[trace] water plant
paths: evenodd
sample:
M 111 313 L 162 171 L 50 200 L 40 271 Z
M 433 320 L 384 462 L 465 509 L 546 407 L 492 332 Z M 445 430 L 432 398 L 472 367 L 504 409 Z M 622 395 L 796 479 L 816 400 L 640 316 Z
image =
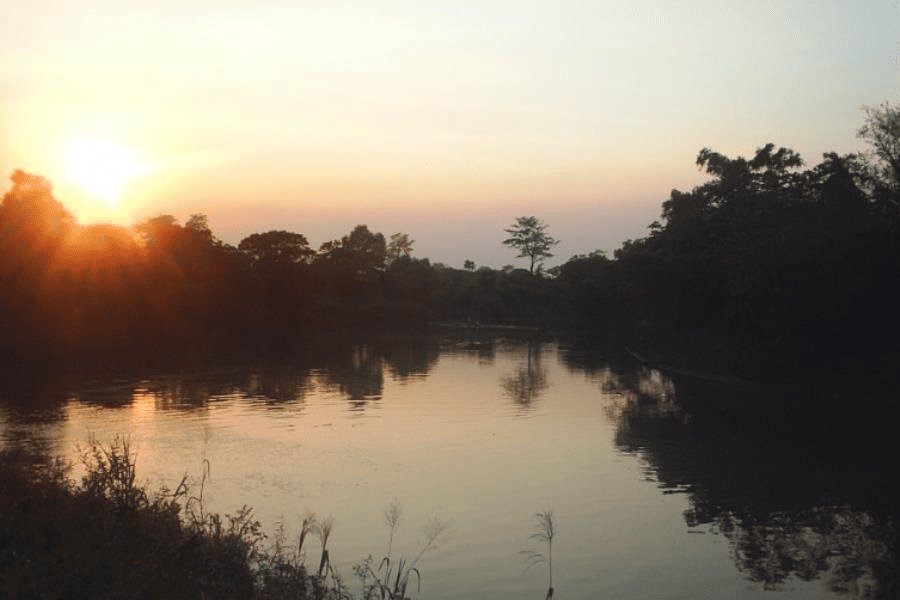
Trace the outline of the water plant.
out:
M 537 529 L 529 538 L 547 545 L 546 554 L 532 550 L 523 550 L 519 553 L 524 556 L 528 562 L 526 570 L 540 563 L 546 563 L 548 568 L 548 589 L 546 597 L 547 600 L 551 599 L 553 595 L 553 572 L 552 553 L 553 539 L 555 535 L 555 530 L 552 511 L 548 509 L 542 512 L 536 513 Z
M 206 510 L 203 492 L 211 471 L 207 462 L 196 493 L 185 476 L 172 491 L 164 487 L 154 491 L 136 479 L 136 455 L 126 437 L 118 437 L 106 446 L 92 437 L 80 451 L 85 473 L 76 483 L 69 475 L 70 465 L 16 448 L 0 452 L 0 597 L 63 597 L 76 599 L 101 597 L 218 598 L 252 598 L 310 600 L 347 600 L 351 598 L 327 557 L 327 544 L 335 522 L 330 517 L 319 524 L 311 513 L 305 517 L 296 546 L 289 545 L 283 523 L 276 527 L 271 546 L 251 508 L 245 506 L 232 514 L 220 514 Z M 318 536 L 324 553 L 317 573 L 310 572 L 305 565 L 304 543 L 311 532 Z
M 389 528 L 389 542 L 386 556 L 390 556 L 391 554 L 394 535 L 402 513 L 402 505 L 395 499 L 384 509 L 383 514 L 385 521 Z
M 75 599 L 101 597 L 222 598 L 317 600 L 406 600 L 415 576 L 417 591 L 422 581 L 418 565 L 423 556 L 434 548 L 446 525 L 434 517 L 426 525 L 420 549 L 412 559 L 392 557 L 393 544 L 403 510 L 396 500 L 383 511 L 389 531 L 387 553 L 376 566 L 371 555 L 353 569 L 363 580 L 361 595 L 350 594 L 330 558 L 328 545 L 336 523 L 331 516 L 321 519 L 307 511 L 293 545 L 290 541 L 282 518 L 271 536 L 266 535 L 251 508 L 244 506 L 232 514 L 220 514 L 206 509 L 203 496 L 211 471 L 207 461 L 197 486 L 185 476 L 173 490 L 163 487 L 155 491 L 137 481 L 136 456 L 127 437 L 119 437 L 105 446 L 92 437 L 81 453 L 85 472 L 78 483 L 69 477 L 69 465 L 42 455 L 24 455 L 22 451 L 0 450 L 0 597 L 63 597 Z M 317 569 L 308 567 L 307 558 L 310 536 L 318 537 L 321 553 Z
M 421 558 L 429 551 L 435 548 L 438 539 L 446 528 L 446 524 L 436 517 L 432 517 L 424 527 L 422 544 L 419 551 L 412 560 L 402 557 L 395 560 L 391 555 L 393 540 L 402 512 L 402 506 L 396 500 L 385 508 L 383 514 L 389 530 L 388 551 L 375 568 L 373 555 L 369 555 L 363 562 L 354 566 L 354 571 L 362 582 L 363 600 L 407 600 L 407 593 L 412 575 L 416 577 L 416 591 L 420 591 L 421 575 L 417 566 Z

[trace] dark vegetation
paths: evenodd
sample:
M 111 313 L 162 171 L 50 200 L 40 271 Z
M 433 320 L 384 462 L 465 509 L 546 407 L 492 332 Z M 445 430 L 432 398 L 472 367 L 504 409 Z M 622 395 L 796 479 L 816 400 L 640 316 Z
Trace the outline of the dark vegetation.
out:
M 69 476 L 69 464 L 20 449 L 0 452 L 0 596 L 7 598 L 206 598 L 322 600 L 404 600 L 419 587 L 421 577 L 417 568 L 420 558 L 434 548 L 445 526 L 435 518 L 426 526 L 422 547 L 413 559 L 391 557 L 390 544 L 386 556 L 377 564 L 371 556 L 354 567 L 361 596 L 352 594 L 331 563 L 327 546 L 334 524 L 332 517 L 320 519 L 308 512 L 295 539 L 288 539 L 282 524 L 269 540 L 247 505 L 230 515 L 207 512 L 203 505 L 203 484 L 191 487 L 186 476 L 173 491 L 164 487 L 152 493 L 136 480 L 135 457 L 124 438 L 105 446 L 92 439 L 82 453 L 85 473 L 78 483 Z M 384 512 L 392 542 L 402 513 L 396 502 Z
M 690 192 L 673 191 L 663 206 L 662 223 L 653 223 L 649 237 L 624 243 L 611 260 L 600 254 L 574 258 L 560 267 L 557 280 L 572 300 L 572 311 L 601 327 L 612 318 L 638 325 L 658 345 L 677 335 L 682 346 L 707 346 L 711 354 L 734 361 L 727 368 L 756 361 L 777 361 L 832 360 L 895 349 L 900 322 L 896 301 L 900 285 L 900 108 L 886 105 L 868 111 L 868 122 L 859 134 L 871 143 L 875 152 L 871 156 L 826 154 L 819 165 L 803 171 L 801 158 L 793 151 L 767 144 L 749 158 L 730 158 L 704 148 L 696 161 L 713 178 Z
M 173 354 L 211 355 L 244 349 L 301 346 L 319 333 L 382 326 L 420 326 L 430 323 L 541 325 L 608 333 L 616 329 L 645 347 L 665 349 L 673 340 L 702 349 L 724 369 L 744 368 L 787 356 L 799 362 L 896 351 L 900 320 L 895 304 L 900 288 L 900 108 L 886 104 L 869 110 L 860 135 L 873 146 L 870 155 L 825 155 L 821 163 L 807 170 L 795 152 L 768 143 L 749 158 L 731 158 L 704 148 L 696 161 L 712 178 L 688 193 L 673 190 L 647 237 L 628 241 L 609 258 L 602 251 L 577 256 L 545 272 L 541 263 L 555 242 L 535 217 L 518 218 L 505 242 L 530 260 L 530 270 L 478 268 L 469 260 L 461 270 L 413 257 L 410 237 L 399 232 L 388 239 L 361 224 L 341 238 L 312 249 L 303 234 L 278 230 L 253 234 L 234 247 L 216 239 L 203 215 L 195 215 L 182 225 L 166 214 L 129 227 L 78 224 L 52 194 L 48 180 L 18 170 L 0 208 L 0 346 L 5 357 L 53 362 L 115 357 L 126 362 Z
M 67 465 L 18 451 L 6 451 L 0 457 L 0 596 L 12 598 L 340 598 L 333 584 L 321 573 L 309 573 L 301 559 L 302 539 L 296 552 L 286 553 L 282 539 L 271 548 L 264 547 L 260 525 L 247 507 L 225 517 L 204 512 L 201 496 L 194 496 L 184 480 L 174 490 L 162 489 L 153 494 L 135 481 L 135 463 L 126 441 L 118 440 L 108 448 L 92 442 L 84 453 L 86 473 L 78 484 L 69 478 Z
M 505 242 L 530 261 L 530 269 L 451 268 L 413 257 L 410 237 L 400 232 L 387 238 L 362 226 L 314 251 L 300 232 L 272 231 L 250 235 L 235 248 L 216 239 L 202 214 L 182 224 L 166 214 L 129 227 L 78 224 L 55 198 L 45 179 L 16 170 L 0 213 L 0 398 L 25 398 L 21 389 L 46 379 L 35 369 L 26 378 L 19 368 L 89 362 L 136 364 L 163 358 L 219 357 L 262 349 L 328 348 L 322 340 L 337 331 L 443 323 L 540 325 L 622 336 L 643 351 L 664 356 L 689 345 L 699 365 L 778 376 L 778 366 L 841 366 L 897 353 L 900 324 L 900 108 L 886 104 L 869 111 L 860 135 L 872 145 L 871 155 L 825 155 L 821 163 L 805 170 L 797 153 L 768 144 L 748 158 L 730 158 L 704 148 L 696 160 L 711 180 L 689 192 L 673 191 L 647 237 L 627 242 L 609 258 L 602 252 L 580 255 L 546 272 L 541 266 L 555 242 L 535 217 L 518 218 Z M 706 392 L 702 378 L 678 382 L 678 404 L 663 402 L 674 390 L 651 394 L 658 380 L 621 377 L 608 385 L 633 397 L 621 411 L 617 442 L 622 449 L 641 453 L 653 466 L 662 485 L 691 494 L 687 525 L 711 524 L 730 539 L 739 566 L 750 578 L 775 589 L 791 578 L 827 576 L 832 590 L 868 597 L 895 597 L 898 532 L 894 495 L 872 491 L 893 486 L 888 464 L 892 424 L 880 411 L 849 411 L 845 399 L 792 389 L 761 403 L 758 392 Z M 122 442 L 107 448 L 91 443 L 85 455 L 86 477 L 75 483 L 61 464 L 13 450 L 0 456 L 0 594 L 4 597 L 335 598 L 348 596 L 327 559 L 328 521 L 304 520 L 299 539 L 292 545 L 278 532 L 269 544 L 248 508 L 225 517 L 203 511 L 202 488 L 148 491 L 135 481 L 133 457 Z M 436 352 L 390 346 L 368 355 L 359 348 L 329 372 L 329 381 L 360 406 L 380 395 L 384 364 L 406 377 L 427 372 Z M 357 565 L 365 598 L 402 598 L 418 582 L 416 560 L 391 559 Z M 526 410 L 548 384 L 530 341 L 527 362 L 500 382 L 507 395 Z M 301 379 L 272 376 L 274 395 L 296 393 Z M 548 511 L 539 541 L 546 542 L 550 596 L 552 522 Z M 319 561 L 305 563 L 310 535 L 320 539 Z M 463 350 L 489 354 L 490 342 L 481 340 Z M 392 536 L 399 513 L 386 514 Z M 569 356 L 575 368 L 599 369 Z M 836 442 L 834 429 L 841 428 L 848 443 Z M 868 595 L 868 580 L 878 581 L 877 592 Z

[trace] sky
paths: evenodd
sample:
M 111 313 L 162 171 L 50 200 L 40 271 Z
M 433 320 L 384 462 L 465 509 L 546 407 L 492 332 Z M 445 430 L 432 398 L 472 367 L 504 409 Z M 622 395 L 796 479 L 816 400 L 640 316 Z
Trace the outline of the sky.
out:
M 344 235 L 360 222 L 387 235 L 402 231 L 415 239 L 415 255 L 458 267 L 468 258 L 483 266 L 526 265 L 501 243 L 516 216 L 534 215 L 549 225 L 547 232 L 560 241 L 548 266 L 596 249 L 612 251 L 625 240 L 644 236 L 673 188 L 686 190 L 705 180 L 694 161 L 703 146 L 731 155 L 747 155 L 768 142 L 794 148 L 813 166 L 826 151 L 855 152 L 865 146 L 855 135 L 864 118 L 862 107 L 900 99 L 900 5 L 896 0 L 755 2 L 714 1 L 432 1 L 42 0 L 0 0 L 0 170 L 4 178 L 18 168 L 50 178 L 57 196 L 80 220 L 128 223 L 166 212 L 184 221 L 193 213 L 206 213 L 215 235 L 232 244 L 251 233 L 280 228 L 305 234 L 313 246 Z

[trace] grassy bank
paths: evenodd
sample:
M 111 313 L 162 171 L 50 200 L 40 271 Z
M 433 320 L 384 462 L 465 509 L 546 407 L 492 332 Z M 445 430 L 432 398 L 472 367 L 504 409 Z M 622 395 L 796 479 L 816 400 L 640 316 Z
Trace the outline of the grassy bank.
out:
M 333 521 L 306 515 L 296 540 L 288 540 L 280 527 L 271 538 L 266 536 L 251 509 L 245 506 L 232 514 L 221 515 L 204 511 L 202 485 L 190 487 L 186 478 L 174 489 L 149 490 L 136 481 L 134 457 L 126 440 L 118 439 L 107 447 L 92 440 L 82 452 L 86 473 L 77 483 L 69 474 L 69 465 L 21 450 L 8 450 L 0 453 L 0 598 L 274 598 L 329 600 L 353 598 L 329 562 L 327 544 Z M 399 561 L 393 566 L 389 557 L 376 566 L 371 557 L 353 569 L 361 581 L 361 598 L 403 599 L 411 573 L 419 576 L 414 564 Z M 432 545 L 440 531 L 437 527 L 428 544 Z

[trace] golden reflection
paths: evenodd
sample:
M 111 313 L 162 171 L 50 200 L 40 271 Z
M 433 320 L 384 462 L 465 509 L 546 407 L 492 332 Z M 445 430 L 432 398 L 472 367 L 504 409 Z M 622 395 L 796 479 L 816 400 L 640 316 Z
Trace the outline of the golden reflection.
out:
M 131 422 L 134 427 L 139 428 L 148 424 L 154 419 L 157 402 L 157 395 L 144 388 L 136 388 L 133 393 L 130 407 L 131 415 Z

